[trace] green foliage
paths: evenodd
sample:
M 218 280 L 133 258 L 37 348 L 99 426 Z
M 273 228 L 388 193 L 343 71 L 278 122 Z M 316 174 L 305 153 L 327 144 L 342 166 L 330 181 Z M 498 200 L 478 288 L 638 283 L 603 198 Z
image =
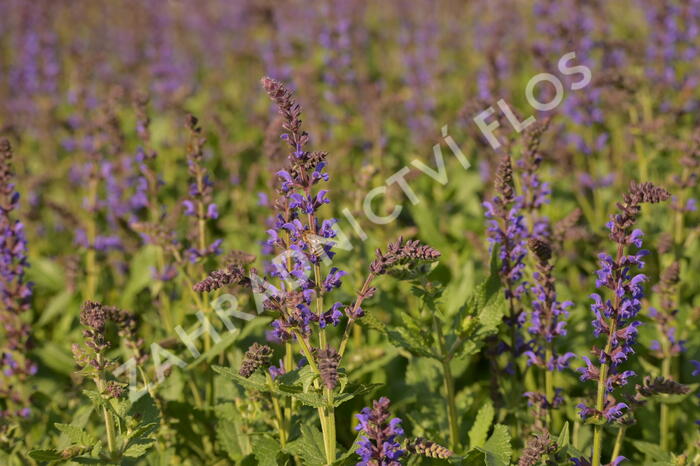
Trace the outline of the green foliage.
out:
M 469 432 L 469 446 L 472 448 L 482 447 L 485 443 L 495 415 L 495 412 L 492 403 L 488 403 L 483 405 L 479 410 L 474 423 Z

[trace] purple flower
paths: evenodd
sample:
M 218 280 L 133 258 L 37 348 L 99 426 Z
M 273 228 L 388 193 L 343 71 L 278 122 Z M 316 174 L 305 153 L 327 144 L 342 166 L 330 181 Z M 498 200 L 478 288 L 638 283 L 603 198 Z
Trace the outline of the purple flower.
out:
M 5 347 L 0 349 L 3 356 L 0 366 L 5 377 L 0 378 L 0 392 L 9 404 L 30 404 L 21 393 L 16 390 L 22 385 L 11 376 L 18 375 L 21 380 L 36 373 L 36 365 L 25 356 L 30 351 L 30 327 L 23 320 L 21 315 L 30 308 L 33 285 L 25 279 L 26 270 L 29 266 L 27 258 L 27 243 L 23 222 L 12 218 L 18 207 L 20 195 L 15 189 L 12 162 L 13 153 L 9 140 L 1 139 L 0 144 L 0 330 Z M 30 409 L 25 406 L 18 411 L 20 416 L 27 417 Z
M 689 361 L 694 365 L 695 369 L 693 370 L 691 375 L 693 376 L 697 376 L 700 375 L 700 361 L 694 360 Z
M 596 366 L 591 360 L 584 356 L 586 367 L 578 369 L 582 381 L 588 380 L 597 381 L 603 376 L 604 393 L 605 405 L 594 408 L 581 406 L 581 417 L 602 416 L 609 422 L 620 418 L 628 405 L 622 403 L 617 403 L 613 396 L 614 389 L 626 385 L 630 377 L 635 374 L 631 371 L 621 371 L 620 367 L 634 352 L 633 348 L 637 338 L 637 327 L 642 324 L 635 319 L 641 309 L 641 300 L 643 296 L 643 284 L 646 278 L 643 274 L 633 274 L 633 268 L 641 268 L 645 265 L 641 259 L 646 251 L 625 254 L 626 248 L 642 246 L 642 231 L 632 228 L 641 209 L 641 203 L 654 203 L 666 200 L 670 197 L 668 192 L 650 183 L 632 184 L 629 191 L 618 205 L 620 212 L 612 217 L 607 226 L 610 231 L 610 237 L 617 245 L 617 254 L 615 258 L 605 253 L 600 253 L 596 285 L 602 292 L 591 295 L 594 301 L 591 308 L 595 318 L 593 324 L 595 337 L 605 336 L 607 342 L 604 349 L 594 349 L 593 352 L 601 366 Z M 606 289 L 613 299 L 604 301 L 602 296 Z
M 286 279 L 293 278 L 300 287 L 300 291 L 305 298 L 330 292 L 342 285 L 341 278 L 347 273 L 333 266 L 324 277 L 320 265 L 324 258 L 332 259 L 334 243 L 328 239 L 335 237 L 334 225 L 335 219 L 320 220 L 317 215 L 320 208 L 329 203 L 328 190 L 321 189 L 314 193 L 314 185 L 328 181 L 328 175 L 324 172 L 326 165 L 324 152 L 310 152 L 305 149 L 310 137 L 301 128 L 301 109 L 290 91 L 282 84 L 270 78 L 263 78 L 263 85 L 270 97 L 276 104 L 284 122 L 283 127 L 286 131 L 281 138 L 289 145 L 288 166 L 276 172 L 278 181 L 277 192 L 280 197 L 270 203 L 276 211 L 265 244 L 266 252 L 276 251 L 285 253 L 285 260 L 280 263 L 268 264 L 266 269 L 271 276 Z M 314 318 L 302 319 L 302 329 L 306 331 L 309 322 L 315 321 L 323 328 L 330 324 L 336 326 L 343 314 L 339 309 L 340 304 L 336 303 L 332 309 L 320 315 L 309 314 Z
M 357 454 L 361 457 L 361 461 L 356 464 L 360 466 L 379 465 L 394 466 L 400 466 L 399 460 L 405 454 L 396 438 L 405 434 L 401 426 L 401 419 L 397 418 L 390 419 L 389 407 L 391 402 L 388 398 L 383 397 L 373 402 L 372 408 L 366 407 L 355 417 L 360 421 L 355 430 L 361 431 L 364 435 L 358 443 Z

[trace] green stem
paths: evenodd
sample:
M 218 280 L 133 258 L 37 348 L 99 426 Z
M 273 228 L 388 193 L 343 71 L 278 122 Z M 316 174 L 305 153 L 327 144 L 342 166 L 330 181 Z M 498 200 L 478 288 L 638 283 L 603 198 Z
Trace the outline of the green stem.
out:
M 555 394 L 554 387 L 554 383 L 553 379 L 554 375 L 553 371 L 545 370 L 545 394 L 547 401 L 550 405 L 554 403 L 554 398 Z M 546 347 L 545 354 L 545 361 L 550 361 L 553 356 L 552 342 L 548 342 Z M 552 422 L 552 409 L 548 409 L 547 412 L 548 422 L 548 426 L 551 432 L 553 427 Z
M 98 181 L 96 177 L 91 177 L 89 183 L 89 187 L 90 219 L 87 226 L 87 230 L 86 234 L 88 243 L 86 255 L 86 276 L 85 300 L 92 300 L 95 298 L 97 277 L 97 267 L 95 243 L 97 234 L 97 228 L 95 216 L 95 207 L 97 199 L 98 187 Z
M 615 442 L 612 454 L 611 462 L 620 455 L 621 450 L 624 439 L 626 428 L 627 426 L 621 425 L 618 431 Z
M 660 428 L 660 446 L 662 450 L 669 451 L 669 406 L 665 403 L 661 403 L 659 424 Z M 671 357 L 667 353 L 662 362 L 662 376 L 666 379 L 670 379 L 671 365 Z
M 606 391 L 606 381 L 609 367 L 607 362 L 601 364 L 597 386 L 596 409 L 598 413 L 603 413 Z M 602 444 L 602 440 L 604 424 L 597 424 L 594 426 L 593 441 L 592 466 L 600 466 L 601 462 Z M 617 320 L 615 315 L 610 319 L 608 336 L 604 352 L 607 356 L 611 353 L 613 337 L 616 333 L 617 329 Z M 615 264 L 620 264 L 624 251 L 624 246 L 619 244 L 617 250 L 616 259 Z M 616 295 L 613 309 L 617 312 L 620 306 L 620 297 Z
M 110 457 L 113 457 L 117 451 L 116 442 L 116 434 L 112 416 L 107 407 L 103 405 L 103 415 L 107 437 L 108 451 L 110 453 Z M 95 381 L 101 396 L 105 392 L 106 388 L 104 377 L 103 379 L 102 369 L 99 373 Z M 101 367 L 102 358 L 99 353 L 97 356 L 97 362 Z
M 357 298 L 354 304 L 350 314 L 354 315 L 360 307 L 363 301 L 364 297 L 372 282 L 375 276 L 373 273 L 370 273 L 363 284 L 361 288 Z M 354 322 L 354 319 L 351 318 L 348 322 L 345 329 L 339 348 L 338 352 L 341 358 L 342 358 L 347 346 L 350 336 L 350 332 Z
M 324 440 L 324 446 L 327 460 L 329 464 L 333 462 L 335 458 L 335 424 L 332 399 L 332 393 L 330 393 L 329 407 L 319 407 L 318 412 Z M 304 355 L 307 359 L 311 368 L 316 374 L 320 375 L 320 372 L 309 347 L 305 339 L 298 330 L 292 330 L 298 341 Z M 314 386 L 319 387 L 318 380 L 316 380 Z
M 294 398 L 290 397 L 285 397 L 284 420 L 285 418 L 287 432 L 291 431 L 293 411 L 294 407 Z M 285 371 L 290 371 L 293 366 L 293 350 L 291 342 L 285 342 L 285 350 L 284 367 Z
M 450 448 L 457 451 L 459 443 L 459 429 L 455 397 L 454 380 L 450 365 L 451 358 L 446 354 L 445 341 L 441 328 L 441 324 L 438 320 L 435 312 L 433 312 L 433 323 L 437 338 L 439 353 L 441 357 L 441 361 L 443 372 L 443 379 L 446 395 L 446 400 L 450 440 Z
M 607 378 L 608 368 L 608 363 L 602 363 L 600 369 L 600 373 L 598 382 L 596 402 L 596 409 L 598 412 L 602 412 L 604 407 L 606 387 L 605 382 Z M 602 444 L 603 431 L 604 425 L 598 424 L 594 425 L 593 443 L 592 466 L 600 466 L 601 462 Z M 606 354 L 610 354 L 612 343 L 612 337 L 615 333 L 617 324 L 616 320 L 613 318 L 610 323 L 610 328 L 608 340 L 604 351 Z
M 452 450 L 457 450 L 459 442 L 459 430 L 456 406 L 454 384 L 454 379 L 451 370 L 449 361 L 442 361 L 443 370 L 444 384 L 447 396 L 447 404 L 448 418 L 450 433 L 450 445 Z
M 335 461 L 336 457 L 336 431 L 335 424 L 334 405 L 333 392 L 327 388 L 325 388 L 325 392 L 328 406 L 325 408 L 326 424 L 326 433 L 324 433 L 324 437 L 326 449 L 326 458 L 329 465 Z
M 287 435 L 286 426 L 280 405 L 278 400 L 273 393 L 271 397 L 274 411 L 276 419 L 276 423 L 280 439 L 280 443 L 283 448 L 286 446 L 287 440 Z M 271 390 L 273 387 L 273 382 L 271 377 L 269 373 L 266 373 L 267 383 Z

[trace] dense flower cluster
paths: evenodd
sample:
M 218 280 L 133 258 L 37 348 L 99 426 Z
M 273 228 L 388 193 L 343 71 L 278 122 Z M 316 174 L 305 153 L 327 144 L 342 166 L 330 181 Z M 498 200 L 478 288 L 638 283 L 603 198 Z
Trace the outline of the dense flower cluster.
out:
M 680 278 L 680 263 L 676 260 L 662 272 L 660 281 L 653 287 L 653 291 L 660 296 L 660 310 L 653 307 L 649 309 L 649 316 L 656 322 L 660 339 L 652 341 L 651 349 L 658 358 L 673 357 L 681 353 L 684 349 L 684 341 L 677 338 L 677 325 L 676 318 L 678 311 L 675 304 L 677 292 L 677 288 Z
M 527 253 L 526 241 L 527 231 L 522 213 L 522 197 L 516 195 L 511 160 L 510 156 L 504 156 L 498 165 L 495 184 L 496 194 L 491 201 L 484 202 L 488 224 L 489 241 L 494 245 L 498 245 L 499 258 L 502 263 L 500 273 L 505 286 L 507 299 L 518 299 L 525 291 L 525 287 L 521 281 L 525 265 L 523 261 Z M 522 325 L 524 316 L 514 316 L 517 322 Z
M 245 354 L 239 372 L 240 375 L 246 378 L 250 377 L 257 369 L 267 367 L 272 356 L 272 349 L 266 345 L 261 345 L 256 342 L 251 345 Z
M 584 419 L 593 416 L 602 416 L 609 422 L 620 418 L 628 404 L 616 401 L 612 394 L 615 388 L 626 385 L 628 380 L 635 373 L 630 370 L 621 371 L 620 367 L 634 351 L 633 347 L 637 337 L 637 329 L 641 323 L 635 319 L 641 308 L 643 295 L 643 282 L 647 280 L 645 275 L 632 273 L 634 269 L 644 268 L 643 257 L 649 252 L 641 250 L 643 233 L 638 229 L 632 230 L 643 203 L 655 203 L 667 200 L 671 196 L 667 191 L 650 183 L 632 184 L 629 191 L 618 205 L 620 212 L 612 217 L 607 226 L 610 231 L 610 237 L 617 245 L 617 253 L 615 258 L 606 253 L 600 253 L 599 258 L 600 268 L 597 272 L 596 286 L 601 290 L 608 289 L 614 297 L 606 300 L 598 292 L 591 295 L 594 301 L 591 308 L 595 316 L 593 323 L 595 337 L 605 336 L 607 342 L 604 349 L 594 349 L 593 353 L 601 364 L 597 367 L 588 357 L 583 357 L 587 366 L 579 369 L 582 381 L 591 380 L 599 382 L 599 390 L 604 389 L 604 405 L 590 408 L 583 403 L 579 405 L 581 415 Z M 638 248 L 636 252 L 625 254 L 625 249 L 632 246 Z
M 245 270 L 240 266 L 236 264 L 230 264 L 227 268 L 211 271 L 207 277 L 194 285 L 193 290 L 197 292 L 210 292 L 231 284 L 246 285 L 250 285 L 250 279 L 245 276 Z
M 432 458 L 438 458 L 442 459 L 449 458 L 455 454 L 447 448 L 436 443 L 421 437 L 415 439 L 407 445 L 407 450 L 412 453 Z
M 552 252 L 551 245 L 544 240 L 531 237 L 527 244 L 537 260 L 536 269 L 533 276 L 536 283 L 531 287 L 533 298 L 529 332 L 537 337 L 539 344 L 533 349 L 525 353 L 529 360 L 529 363 L 543 367 L 550 371 L 562 370 L 568 366 L 568 361 L 575 356 L 571 351 L 559 356 L 552 345 L 556 337 L 566 335 L 566 323 L 565 319 L 568 315 L 567 308 L 574 304 L 570 301 L 558 302 L 552 271 L 554 267 L 550 262 Z M 549 355 L 545 358 L 546 346 L 551 346 Z
M 21 315 L 29 309 L 32 292 L 32 284 L 26 280 L 25 273 L 29 264 L 27 260 L 27 243 L 23 223 L 13 218 L 19 203 L 19 194 L 15 189 L 13 178 L 12 158 L 13 154 L 11 146 L 7 139 L 0 139 L 0 320 L 2 340 L 6 347 L 0 348 L 2 355 L 0 363 L 3 375 L 0 385 L 0 396 L 18 407 L 13 411 L 9 402 L 5 410 L 0 411 L 0 417 L 18 416 L 29 417 L 30 411 L 27 402 L 14 386 L 13 380 L 22 380 L 37 372 L 37 365 L 26 356 L 31 346 L 30 337 L 30 326 L 22 321 Z
M 511 157 L 505 154 L 500 161 L 496 171 L 495 182 L 496 194 L 491 201 L 484 202 L 488 236 L 492 247 L 497 247 L 500 264 L 499 271 L 506 299 L 509 303 L 509 314 L 503 317 L 510 329 L 510 341 L 492 341 L 490 352 L 496 355 L 509 350 L 513 357 L 506 367 L 507 372 L 512 373 L 515 369 L 515 359 L 528 349 L 528 345 L 520 334 L 519 329 L 525 322 L 527 316 L 520 304 L 521 299 L 527 291 L 527 283 L 523 281 L 524 274 L 528 232 L 523 213 L 523 197 L 516 195 Z
M 341 303 L 335 303 L 328 309 L 315 313 L 309 308 L 314 299 L 340 287 L 345 272 L 335 267 L 330 268 L 325 278 L 321 274 L 320 264 L 325 259 L 332 259 L 334 255 L 332 238 L 336 236 L 334 229 L 335 219 L 319 221 L 315 214 L 321 206 L 330 202 L 326 190 L 320 190 L 314 194 L 313 187 L 320 182 L 327 182 L 329 178 L 325 171 L 327 154 L 323 152 L 309 152 L 304 149 L 309 140 L 308 134 L 302 130 L 301 107 L 295 100 L 291 92 L 281 83 L 269 78 L 264 78 L 262 84 L 272 100 L 276 103 L 283 121 L 282 126 L 285 131 L 282 137 L 291 147 L 286 168 L 277 172 L 279 184 L 277 191 L 279 197 L 272 203 L 277 212 L 272 229 L 268 230 L 268 239 L 265 244 L 268 252 L 281 251 L 281 256 L 268 265 L 269 276 L 294 281 L 301 292 L 298 302 L 273 323 L 273 339 L 284 341 L 293 337 L 289 330 L 298 327 L 303 334 L 308 334 L 310 323 L 316 321 L 322 328 L 328 325 L 337 325 L 342 317 Z
M 143 362 L 145 356 L 142 351 L 143 341 L 137 334 L 138 326 L 138 318 L 132 313 L 113 306 L 106 306 L 98 302 L 86 301 L 81 307 L 80 322 L 85 328 L 83 332 L 84 341 L 88 351 L 76 344 L 72 346 L 73 357 L 81 367 L 92 367 L 100 371 L 109 367 L 113 364 L 104 357 L 104 353 L 113 345 L 107 338 L 107 325 L 110 321 L 116 326 L 119 335 L 124 341 L 126 346 L 131 350 L 138 361 Z
M 192 263 L 208 256 L 221 254 L 221 248 L 222 240 L 218 239 L 208 245 L 205 232 L 205 221 L 217 219 L 219 215 L 217 205 L 212 200 L 213 184 L 203 166 L 203 147 L 205 140 L 202 134 L 202 130 L 196 117 L 189 115 L 186 121 L 186 127 L 189 133 L 189 139 L 187 155 L 188 169 L 192 179 L 189 189 L 189 198 L 182 202 L 185 215 L 193 218 L 193 227 L 190 235 L 191 245 L 186 252 L 188 258 Z
M 361 457 L 361 461 L 356 464 L 360 466 L 400 466 L 400 459 L 405 453 L 396 437 L 402 436 L 404 432 L 400 425 L 402 421 L 398 418 L 390 419 L 391 415 L 389 411 L 390 399 L 383 397 L 373 402 L 372 408 L 366 407 L 356 416 L 359 421 L 356 430 L 361 431 L 364 435 L 360 441 L 357 453 Z
M 680 61 L 694 63 L 700 52 L 698 41 L 700 33 L 700 2 L 696 0 L 678 3 L 645 1 L 645 10 L 652 33 L 646 49 L 646 74 L 656 83 L 661 84 L 677 90 L 682 90 L 696 84 L 694 76 L 692 72 L 680 70 L 675 64 Z M 698 99 L 686 99 L 682 109 L 688 111 L 697 109 Z M 664 102 L 667 107 L 672 103 Z
M 333 348 L 329 347 L 324 349 L 319 349 L 316 353 L 316 357 L 321 379 L 325 387 L 330 390 L 333 390 L 338 384 L 339 379 L 338 368 L 340 361 L 340 354 Z
M 538 435 L 531 436 L 528 440 L 518 463 L 518 466 L 535 466 L 540 463 L 542 457 L 555 451 L 557 447 L 556 443 L 550 436 L 549 432 L 546 431 Z

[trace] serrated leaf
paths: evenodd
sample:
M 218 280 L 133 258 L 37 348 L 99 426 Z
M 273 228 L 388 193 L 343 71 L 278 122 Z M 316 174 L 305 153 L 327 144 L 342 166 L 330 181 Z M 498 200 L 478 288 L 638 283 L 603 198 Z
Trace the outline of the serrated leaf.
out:
M 145 394 L 132 404 L 128 411 L 128 416 L 137 420 L 140 425 L 153 425 L 151 424 L 159 425 L 160 421 L 160 411 L 150 394 Z
M 254 437 L 253 441 L 253 452 L 260 466 L 277 466 L 277 456 L 281 450 L 279 443 L 275 440 L 267 436 L 262 435 Z
M 412 332 L 409 328 L 401 326 L 395 326 L 387 330 L 386 334 L 393 345 L 404 349 L 416 356 L 428 357 L 436 359 L 439 357 L 432 353 L 432 350 L 421 334 L 416 332 Z
M 485 463 L 488 466 L 506 466 L 510 464 L 510 459 L 512 454 L 511 443 L 510 445 L 511 438 L 507 426 L 498 423 L 494 428 L 494 432 L 484 445 L 482 449 L 486 452 Z
M 129 444 L 128 448 L 124 451 L 124 456 L 134 458 L 138 458 L 142 456 L 152 447 L 155 442 L 155 439 L 140 439 L 134 441 Z
M 323 436 L 321 432 L 313 426 L 305 425 L 301 425 L 301 437 L 292 442 L 287 445 L 287 450 L 294 455 L 299 456 L 302 460 L 303 464 L 307 466 L 321 466 L 326 464 L 325 451 Z
M 65 434 L 72 443 L 83 446 L 88 446 L 92 445 L 97 441 L 94 437 L 81 428 L 79 427 L 68 424 L 54 423 L 55 427 L 60 431 Z
M 480 447 L 484 445 L 486 441 L 488 432 L 495 416 L 495 410 L 490 400 L 488 403 L 482 406 L 478 412 L 474 423 L 469 432 L 469 444 L 470 448 Z
M 300 392 L 298 393 L 290 393 L 286 395 L 291 396 L 306 405 L 316 408 L 326 407 L 326 400 L 322 394 L 313 392 L 305 393 Z
M 225 409 L 220 415 L 218 407 L 222 405 L 217 406 L 217 413 L 218 421 L 216 429 L 216 435 L 218 443 L 228 455 L 230 459 L 236 462 L 240 460 L 244 453 L 243 442 L 247 445 L 248 438 L 246 435 L 242 435 L 241 430 L 242 426 L 238 418 L 237 411 L 234 415 L 235 409 L 232 403 L 227 403 L 230 409 Z
M 386 325 L 382 322 L 377 319 L 372 313 L 366 312 L 364 317 L 357 322 L 363 326 L 380 332 L 381 333 L 386 333 Z
M 334 398 L 334 407 L 337 407 L 355 397 L 368 393 L 378 386 L 381 386 L 381 384 L 361 384 L 350 386 L 348 391 L 344 393 L 337 394 Z
M 256 390 L 262 392 L 271 392 L 270 388 L 267 383 L 266 379 L 262 374 L 256 373 L 247 378 L 243 377 L 236 371 L 230 368 L 219 366 L 213 366 L 212 369 L 217 373 L 225 377 L 232 379 L 237 384 L 246 389 Z

